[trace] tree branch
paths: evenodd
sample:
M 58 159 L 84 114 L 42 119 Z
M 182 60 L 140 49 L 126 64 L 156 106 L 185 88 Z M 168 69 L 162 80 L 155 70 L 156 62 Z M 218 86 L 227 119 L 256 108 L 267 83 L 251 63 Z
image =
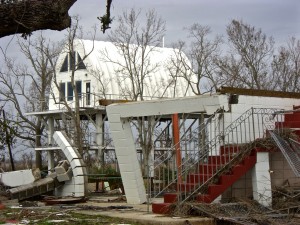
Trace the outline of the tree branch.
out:
M 69 15 L 68 16 L 68 11 L 72 5 L 77 1 L 75 0 L 24 0 L 22 1 L 13 1 L 10 3 L 0 3 L 0 38 L 9 35 L 18 33 L 22 33 L 23 38 L 31 34 L 33 31 L 46 29 L 57 30 L 59 31 L 65 29 L 71 25 L 71 19 Z

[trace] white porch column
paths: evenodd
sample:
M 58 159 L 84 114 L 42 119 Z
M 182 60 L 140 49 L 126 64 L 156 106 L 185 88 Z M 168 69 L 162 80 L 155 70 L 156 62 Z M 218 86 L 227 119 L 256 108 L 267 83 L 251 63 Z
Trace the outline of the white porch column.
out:
M 132 131 L 128 119 L 124 119 L 120 117 L 120 113 L 113 110 L 116 108 L 111 108 L 107 108 L 111 134 L 114 141 L 115 150 L 118 161 L 123 184 L 126 196 L 127 203 L 134 204 L 141 204 L 146 202 L 146 192 L 143 180 L 142 175 L 141 169 L 137 157 L 136 148 L 134 142 Z
M 101 166 L 103 165 L 104 161 L 103 145 L 104 139 L 104 126 L 103 115 L 101 113 L 97 113 L 96 116 L 96 143 L 98 147 L 98 152 L 96 154 L 99 160 Z
M 257 161 L 252 171 L 252 178 L 253 196 L 254 200 L 258 201 L 261 205 L 268 207 L 271 206 L 272 202 L 271 178 L 269 172 L 270 168 L 269 163 L 269 153 L 267 152 L 258 152 L 257 155 Z
M 53 142 L 54 126 L 54 119 L 53 117 L 49 117 L 48 120 L 48 145 L 51 146 L 49 145 L 53 146 Z M 48 172 L 49 170 L 54 168 L 54 151 L 47 151 L 48 165 Z

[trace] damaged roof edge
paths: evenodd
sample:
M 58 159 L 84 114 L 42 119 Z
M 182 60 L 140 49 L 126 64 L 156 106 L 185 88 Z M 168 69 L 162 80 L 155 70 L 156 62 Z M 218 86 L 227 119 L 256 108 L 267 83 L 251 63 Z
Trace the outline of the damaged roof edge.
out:
M 234 94 L 252 96 L 273 97 L 289 98 L 300 99 L 300 93 L 292 92 L 274 91 L 268 90 L 264 90 L 250 89 L 242 88 L 226 87 L 222 86 L 220 89 L 217 89 L 217 93 L 224 94 Z

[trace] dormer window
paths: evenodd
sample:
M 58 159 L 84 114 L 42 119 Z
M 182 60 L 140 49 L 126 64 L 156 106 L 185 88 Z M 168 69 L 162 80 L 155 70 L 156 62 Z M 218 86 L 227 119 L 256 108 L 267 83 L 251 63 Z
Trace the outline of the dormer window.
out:
M 81 57 L 78 52 L 68 52 L 70 53 L 66 55 L 61 68 L 60 71 L 61 72 L 65 72 L 72 71 L 72 69 L 78 70 L 85 69 L 86 69 L 86 67 Z

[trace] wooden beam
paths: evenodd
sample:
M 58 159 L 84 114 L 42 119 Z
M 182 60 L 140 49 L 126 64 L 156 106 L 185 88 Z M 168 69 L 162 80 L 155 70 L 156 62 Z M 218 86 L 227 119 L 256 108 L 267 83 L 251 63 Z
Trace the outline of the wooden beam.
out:
M 275 91 L 267 90 L 248 89 L 244 88 L 225 87 L 222 86 L 221 88 L 216 91 L 222 94 L 233 94 L 242 95 L 253 96 L 272 97 L 291 98 L 299 98 L 300 100 L 300 93 L 292 92 Z

